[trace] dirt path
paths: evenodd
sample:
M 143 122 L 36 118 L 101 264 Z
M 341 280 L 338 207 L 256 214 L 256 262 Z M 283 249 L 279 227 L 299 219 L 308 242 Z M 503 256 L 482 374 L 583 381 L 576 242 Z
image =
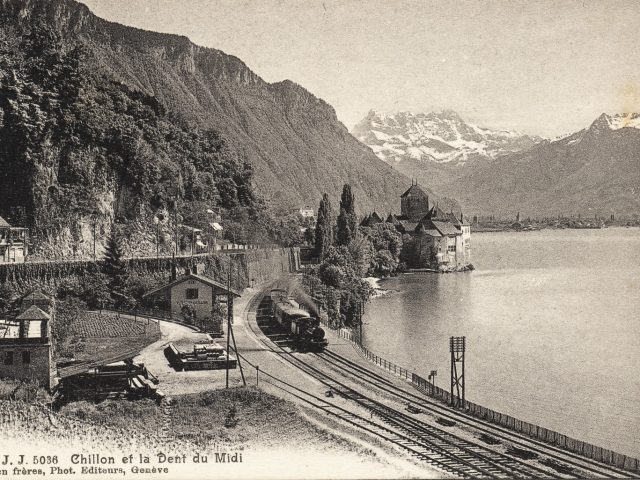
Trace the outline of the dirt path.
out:
M 225 370 L 208 370 L 177 372 L 170 365 L 164 353 L 165 347 L 172 342 L 195 342 L 203 339 L 204 335 L 185 326 L 166 321 L 160 321 L 161 339 L 143 349 L 134 361 L 143 363 L 160 381 L 159 390 L 168 396 L 195 393 L 225 387 Z M 241 382 L 233 380 L 234 376 L 232 372 L 231 385 L 237 385 Z

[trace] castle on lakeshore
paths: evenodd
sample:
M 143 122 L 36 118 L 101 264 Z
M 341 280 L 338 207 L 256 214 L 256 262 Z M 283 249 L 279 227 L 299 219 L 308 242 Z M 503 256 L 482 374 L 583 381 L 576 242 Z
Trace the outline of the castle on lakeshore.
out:
M 462 215 L 458 218 L 453 212 L 445 213 L 437 205 L 430 206 L 428 194 L 415 181 L 401 196 L 401 214 L 397 216 L 390 213 L 384 222 L 393 224 L 398 232 L 403 235 L 403 246 L 401 258 L 409 268 L 430 268 L 445 271 L 463 270 L 471 267 L 471 246 L 470 242 L 471 228 Z M 374 212 L 363 219 L 362 226 L 370 226 L 384 221 Z

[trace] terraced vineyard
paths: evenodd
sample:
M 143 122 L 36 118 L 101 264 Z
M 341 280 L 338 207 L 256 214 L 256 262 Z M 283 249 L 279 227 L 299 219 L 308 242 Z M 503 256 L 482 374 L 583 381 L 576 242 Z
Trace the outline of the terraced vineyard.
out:
M 125 355 L 132 356 L 161 337 L 159 324 L 155 321 L 144 318 L 107 312 L 102 313 L 82 311 L 70 324 L 68 332 L 58 346 L 54 355 L 58 361 L 62 362 L 60 366 L 67 366 L 69 362 L 78 363 L 103 363 L 107 360 Z
M 151 334 L 157 330 L 157 324 L 154 322 L 148 322 L 146 318 L 140 318 L 136 320 L 128 317 L 122 317 L 118 314 L 91 312 L 82 312 L 71 327 L 70 331 L 74 335 L 85 338 L 111 338 L 134 337 L 145 336 Z

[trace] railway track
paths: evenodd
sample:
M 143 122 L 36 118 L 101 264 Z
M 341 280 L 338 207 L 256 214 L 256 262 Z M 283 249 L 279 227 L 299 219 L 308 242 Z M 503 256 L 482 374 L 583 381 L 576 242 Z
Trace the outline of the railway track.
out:
M 447 452 L 437 453 L 432 448 L 417 443 L 410 438 L 370 420 L 363 416 L 352 412 L 290 384 L 268 373 L 263 371 L 264 375 L 275 381 L 269 383 L 297 398 L 304 403 L 324 412 L 330 416 L 338 419 L 402 448 L 415 458 L 430 464 L 445 472 L 462 477 L 493 477 L 490 472 L 480 472 L 477 467 L 470 463 L 450 458 Z M 241 355 L 244 361 L 249 365 L 254 366 L 248 359 Z
M 371 418 L 346 410 L 324 399 L 322 409 L 328 413 L 333 413 L 349 423 L 359 426 L 410 452 L 415 457 L 450 473 L 463 477 L 500 478 L 563 478 L 572 475 L 562 475 L 550 469 L 545 469 L 528 462 L 486 447 L 421 421 L 396 409 L 383 404 L 339 381 L 286 349 L 286 341 L 276 329 L 271 329 L 266 321 L 269 310 L 263 301 L 258 307 L 257 323 L 267 327 L 267 341 L 258 336 L 271 351 L 319 382 L 331 391 L 370 412 Z M 372 421 L 374 415 L 383 425 Z M 305 392 L 306 397 L 311 395 Z
M 561 466 L 565 466 L 588 472 L 597 477 L 616 478 L 635 478 L 634 473 L 600 463 L 509 430 L 478 419 L 470 415 L 446 407 L 426 397 L 418 395 L 399 389 L 393 382 L 381 375 L 326 348 L 325 351 L 316 355 L 335 369 L 357 378 L 402 401 L 411 403 L 423 410 L 468 427 L 480 434 L 484 434 L 559 462 Z

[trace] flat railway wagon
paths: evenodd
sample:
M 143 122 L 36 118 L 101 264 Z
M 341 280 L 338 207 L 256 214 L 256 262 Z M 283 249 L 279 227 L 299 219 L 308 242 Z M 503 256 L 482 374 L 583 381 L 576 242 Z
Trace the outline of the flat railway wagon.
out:
M 318 319 L 311 316 L 309 312 L 301 308 L 297 302 L 289 297 L 287 292 L 283 290 L 275 289 L 271 291 L 270 297 L 272 302 L 274 320 L 286 330 L 291 340 L 292 346 L 299 351 L 322 351 L 328 343 L 324 331 L 320 326 Z
M 213 342 L 211 343 L 195 343 L 192 350 L 183 348 L 170 343 L 165 349 L 165 354 L 171 365 L 177 371 L 227 369 L 227 360 L 226 351 L 220 346 Z M 235 369 L 237 365 L 237 360 L 235 356 L 229 355 L 229 369 Z

